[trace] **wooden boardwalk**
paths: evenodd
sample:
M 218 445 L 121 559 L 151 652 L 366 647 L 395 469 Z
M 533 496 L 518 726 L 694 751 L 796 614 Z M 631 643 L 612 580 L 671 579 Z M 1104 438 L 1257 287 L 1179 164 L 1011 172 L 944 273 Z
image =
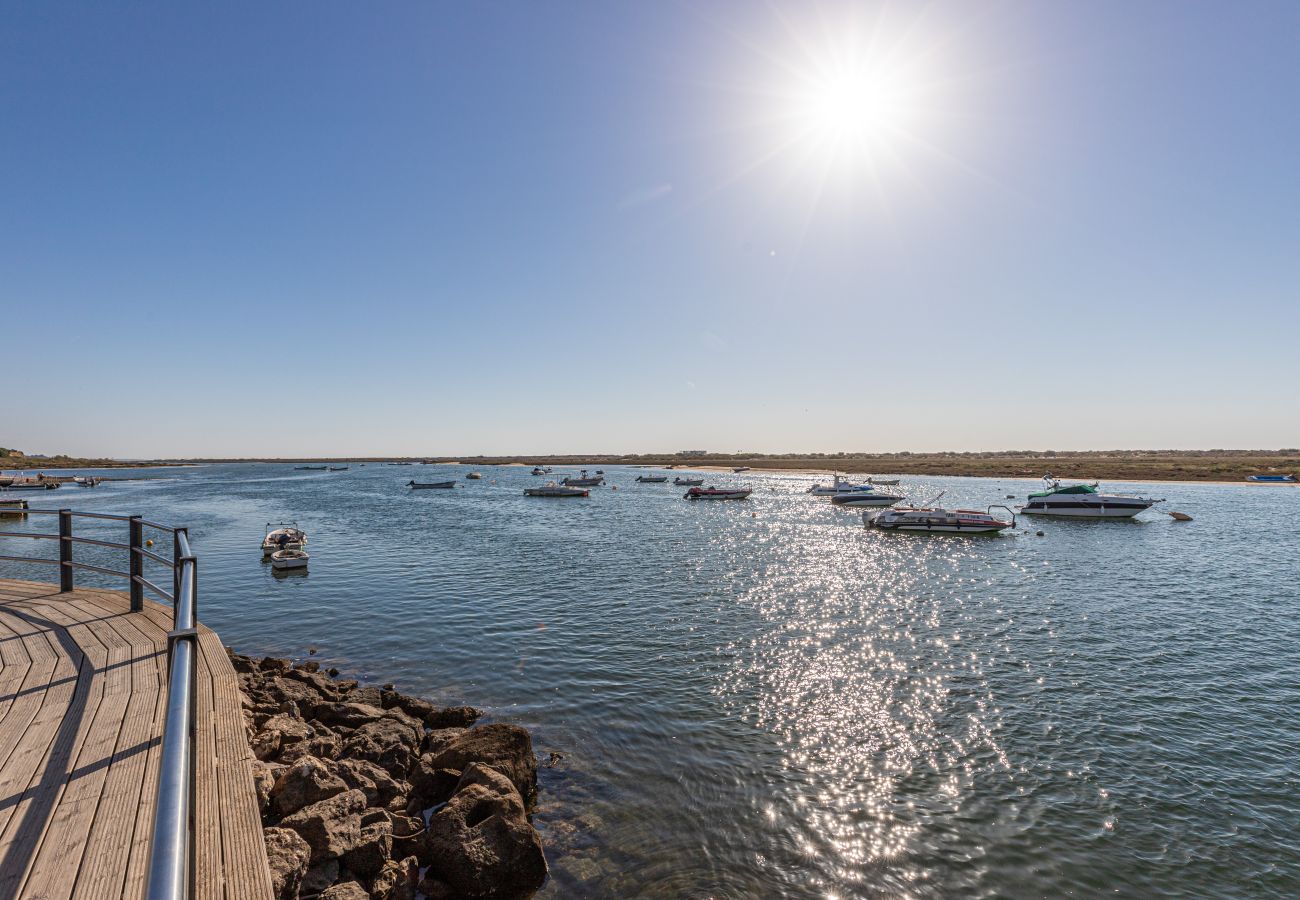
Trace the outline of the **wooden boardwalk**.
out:
M 131 613 L 125 593 L 84 588 L 62 595 L 54 585 L 0 579 L 0 898 L 136 898 L 144 896 L 166 697 L 166 636 L 172 621 L 171 609 L 146 600 L 144 612 Z M 197 690 L 196 897 L 268 900 L 272 892 L 244 729 L 237 677 L 216 634 L 201 627 Z

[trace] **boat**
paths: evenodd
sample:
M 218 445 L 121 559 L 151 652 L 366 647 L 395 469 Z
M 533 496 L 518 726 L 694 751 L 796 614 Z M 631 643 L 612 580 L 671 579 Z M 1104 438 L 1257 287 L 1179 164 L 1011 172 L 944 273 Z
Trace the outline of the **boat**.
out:
M 641 475 L 636 478 L 637 483 L 667 483 L 667 475 Z
M 993 505 L 985 511 L 960 509 L 950 510 L 937 507 L 899 507 L 863 513 L 864 526 L 886 531 L 954 534 L 996 534 L 1016 526 L 1014 513 L 1008 507 Z M 1011 519 L 1000 519 L 991 513 L 994 508 L 1005 508 Z
M 457 483 L 453 480 L 437 482 L 422 483 L 411 480 L 407 485 L 412 489 L 453 489 Z
M 1045 490 L 1029 494 L 1025 505 L 1021 507 L 1022 514 L 1115 519 L 1130 518 L 1158 503 L 1164 501 L 1132 496 L 1100 493 L 1098 483 L 1064 485 L 1049 473 L 1043 478 L 1047 485 Z
M 308 566 L 309 556 L 306 551 L 299 549 L 286 549 L 277 551 L 271 554 L 271 567 L 277 571 L 304 569 Z
M 684 495 L 684 499 L 697 500 L 744 500 L 752 493 L 752 488 L 724 488 L 702 487 L 695 486 L 689 489 Z
M 552 481 L 540 487 L 527 488 L 523 492 L 525 496 L 538 497 L 589 497 L 590 491 L 583 488 L 556 483 Z
M 887 479 L 872 477 L 868 477 L 867 482 L 872 485 L 887 486 L 895 486 L 900 483 L 900 479 L 896 478 L 891 479 Z
M 540 476 L 546 474 L 546 470 L 539 466 L 533 468 L 531 474 L 534 476 Z
M 596 470 L 595 474 L 603 476 L 605 474 L 603 470 Z
M 673 484 L 679 486 L 703 486 L 704 478 L 689 478 L 675 477 Z
M 750 467 L 746 466 L 741 466 L 739 467 L 734 467 L 732 472 L 737 474 L 750 471 Z
M 1247 482 L 1262 483 L 1297 483 L 1297 478 L 1293 475 L 1288 474 L 1284 475 L 1250 475 L 1246 477 Z
M 590 487 L 599 486 L 604 483 L 604 479 L 602 475 L 589 476 L 586 470 L 582 470 L 580 476 L 568 476 L 561 480 L 562 485 L 574 487 Z
M 78 476 L 73 478 L 73 482 L 80 487 L 87 488 L 97 487 L 104 479 L 100 478 L 87 476 Z
M 283 522 L 279 523 L 267 523 L 266 532 L 262 546 L 263 558 L 272 556 L 276 552 L 282 550 L 301 550 L 307 542 L 307 535 L 298 527 L 296 522 Z
M 17 481 L 10 484 L 6 489 L 12 491 L 53 490 L 57 489 L 62 485 L 59 481 L 51 479 L 41 479 L 37 480 Z
M 830 498 L 831 503 L 838 506 L 855 507 L 882 507 L 891 506 L 905 499 L 903 496 L 874 491 L 850 491 L 835 495 Z
M 807 492 L 815 496 L 835 496 L 850 493 L 870 493 L 875 489 L 869 484 L 856 484 L 842 478 L 840 474 L 836 473 L 831 484 L 816 484 L 809 488 Z
M 314 471 L 321 470 L 319 471 L 327 470 L 328 466 L 324 465 L 316 466 L 304 465 L 306 466 L 295 466 L 294 469 L 301 471 Z
M 29 508 L 27 500 L 19 498 L 11 498 L 0 496 L 0 516 L 22 516 L 26 515 L 26 510 Z
M 467 480 L 481 480 L 483 476 L 481 473 L 475 472 L 471 472 L 465 476 Z
M 349 469 L 349 466 L 334 467 L 332 465 L 328 470 L 332 472 L 345 471 Z

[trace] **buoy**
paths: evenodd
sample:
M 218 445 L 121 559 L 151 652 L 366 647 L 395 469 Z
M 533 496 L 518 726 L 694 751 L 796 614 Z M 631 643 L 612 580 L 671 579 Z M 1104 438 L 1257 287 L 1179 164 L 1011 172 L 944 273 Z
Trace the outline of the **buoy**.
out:
M 148 539 L 145 543 L 147 547 L 152 547 L 153 545 L 153 541 L 152 539 Z
M 1191 521 L 1193 520 L 1191 516 L 1181 512 L 1174 512 L 1172 511 L 1168 513 L 1175 521 Z
M 1015 495 L 1013 494 L 1007 494 L 1005 499 L 1015 499 Z
M 1040 537 L 1044 536 L 1044 531 L 1040 530 L 1036 532 L 1036 535 Z

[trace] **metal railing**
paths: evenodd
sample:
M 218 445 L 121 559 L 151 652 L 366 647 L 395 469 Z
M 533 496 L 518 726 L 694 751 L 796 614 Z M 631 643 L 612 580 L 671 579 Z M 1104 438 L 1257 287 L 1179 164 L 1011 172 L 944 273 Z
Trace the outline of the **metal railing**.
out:
M 197 633 L 197 561 L 190 548 L 187 529 L 157 523 L 138 517 L 66 510 L 2 508 L 0 516 L 57 515 L 58 533 L 0 531 L 0 537 L 58 541 L 58 559 L 0 555 L 0 561 L 58 565 L 60 593 L 73 592 L 77 569 L 128 579 L 131 612 L 142 612 L 146 590 L 173 605 L 173 629 L 168 633 L 169 675 L 167 703 L 151 844 L 147 893 L 149 900 L 178 900 L 192 896 L 194 781 Z M 128 523 L 128 541 L 124 543 L 74 535 L 73 522 L 78 518 Z M 77 544 L 128 551 L 128 572 L 75 560 L 73 550 Z M 172 559 L 149 550 L 144 535 L 146 528 L 172 534 Z M 145 577 L 145 561 L 157 563 L 172 570 L 172 591 L 165 591 Z

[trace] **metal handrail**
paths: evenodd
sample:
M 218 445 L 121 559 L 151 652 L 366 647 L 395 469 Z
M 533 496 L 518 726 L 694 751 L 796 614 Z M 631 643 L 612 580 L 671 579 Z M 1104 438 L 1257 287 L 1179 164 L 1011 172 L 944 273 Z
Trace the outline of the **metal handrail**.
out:
M 0 537 L 58 540 L 59 559 L 0 555 L 0 560 L 59 566 L 60 593 L 74 591 L 74 571 L 82 569 L 128 579 L 131 609 L 134 613 L 143 610 L 143 591 L 147 589 L 173 605 L 173 628 L 168 634 L 168 692 L 151 841 L 147 893 L 149 900 L 182 900 L 193 895 L 193 818 L 195 790 L 194 773 L 197 661 L 197 560 L 190 547 L 187 529 L 163 525 L 132 516 L 48 509 L 3 510 L 11 515 L 57 515 L 59 522 L 58 534 L 0 531 Z M 129 523 L 129 544 L 73 536 L 72 522 L 76 517 Z M 73 560 L 73 547 L 80 544 L 127 550 L 130 571 L 120 571 Z M 142 532 L 146 527 L 169 532 L 173 535 L 173 561 L 145 549 Z M 174 591 L 169 594 L 143 576 L 143 566 L 145 558 L 172 569 Z

